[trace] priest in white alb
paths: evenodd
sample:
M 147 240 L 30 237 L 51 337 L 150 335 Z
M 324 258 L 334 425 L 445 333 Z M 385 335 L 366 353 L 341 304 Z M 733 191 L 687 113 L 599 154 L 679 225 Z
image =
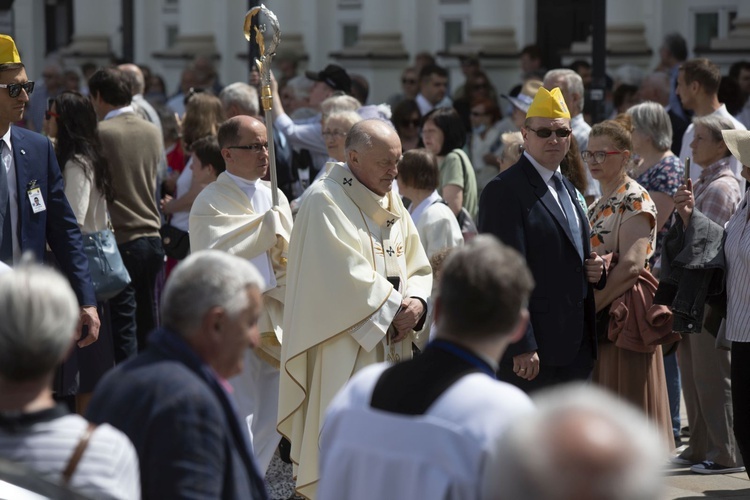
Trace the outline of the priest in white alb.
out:
M 327 177 L 312 186 L 310 194 L 300 207 L 291 237 L 287 275 L 286 305 L 283 325 L 285 336 L 281 351 L 281 374 L 278 431 L 290 440 L 297 494 L 315 499 L 318 479 L 319 435 L 327 407 L 338 390 L 359 370 L 373 363 L 411 358 L 415 335 L 423 328 L 432 284 L 431 268 L 415 227 L 400 199 L 391 190 L 401 156 L 401 143 L 391 124 L 380 120 L 364 120 L 354 125 L 345 140 L 347 163 L 334 166 Z
M 263 307 L 258 324 L 261 336 L 261 345 L 256 351 L 248 350 L 244 360 L 245 366 L 242 373 L 229 381 L 233 387 L 239 413 L 247 422 L 259 468 L 264 473 L 273 456 L 281 437 L 276 430 L 276 417 L 278 405 L 279 374 L 286 273 L 286 262 L 292 226 L 292 217 L 288 202 L 282 191 L 278 191 L 279 207 L 272 207 L 272 193 L 270 183 L 260 180 L 269 169 L 268 141 L 265 125 L 256 118 L 242 115 L 231 118 L 222 124 L 218 132 L 219 145 L 226 164 L 226 171 L 198 195 L 191 209 L 189 227 L 191 250 L 215 249 L 248 259 L 263 275 L 266 286 L 263 296 Z

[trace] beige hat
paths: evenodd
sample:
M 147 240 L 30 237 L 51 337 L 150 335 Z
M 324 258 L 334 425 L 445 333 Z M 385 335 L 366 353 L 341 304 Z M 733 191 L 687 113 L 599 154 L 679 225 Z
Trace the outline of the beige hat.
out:
M 510 101 L 513 106 L 517 108 L 525 114 L 528 110 L 536 94 L 543 84 L 542 81 L 530 79 L 525 81 L 519 94 L 515 97 L 504 94 L 500 96 Z
M 750 131 L 744 130 L 723 130 L 722 133 L 725 143 L 732 154 L 743 166 L 750 166 Z

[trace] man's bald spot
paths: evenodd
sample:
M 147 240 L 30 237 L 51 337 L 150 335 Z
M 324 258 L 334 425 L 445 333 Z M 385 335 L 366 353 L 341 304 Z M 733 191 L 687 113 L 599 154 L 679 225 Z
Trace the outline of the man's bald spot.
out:
M 393 127 L 387 123 L 379 119 L 369 119 L 358 122 L 353 126 L 348 134 L 345 146 L 346 151 L 353 150 L 357 150 L 365 146 L 372 147 L 375 142 L 391 144 L 397 141 L 400 146 L 400 140 L 397 133 Z
M 233 121 L 237 123 L 242 129 L 247 127 L 252 128 L 256 128 L 260 127 L 264 130 L 266 129 L 265 124 L 258 118 L 247 115 L 239 115 L 226 120 L 228 122 Z
M 574 492 L 582 498 L 587 498 L 591 488 L 595 490 L 602 481 L 607 482 L 617 477 L 619 471 L 627 467 L 629 462 L 636 456 L 635 450 L 625 438 L 621 430 L 604 416 L 588 411 L 571 410 L 562 415 L 549 425 L 545 431 L 552 468 L 559 472 L 559 479 L 566 481 L 569 492 Z
M 265 124 L 257 118 L 246 115 L 238 115 L 224 121 L 219 127 L 217 136 L 220 147 L 223 149 L 229 146 L 234 146 L 239 145 L 241 131 L 251 130 L 259 135 L 266 130 Z

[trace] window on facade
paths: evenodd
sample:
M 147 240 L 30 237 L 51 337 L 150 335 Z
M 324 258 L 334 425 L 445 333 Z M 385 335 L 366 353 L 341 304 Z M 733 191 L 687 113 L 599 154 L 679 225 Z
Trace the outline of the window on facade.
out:
M 710 43 L 712 38 L 723 38 L 727 37 L 732 28 L 732 23 L 736 17 L 736 11 L 728 7 L 721 7 L 716 9 L 704 10 L 694 12 L 694 46 L 696 50 L 704 50 L 710 48 Z
M 166 27 L 166 47 L 172 47 L 174 44 L 179 33 L 179 27 L 174 25 L 170 25 Z
M 443 22 L 444 42 L 443 50 L 448 51 L 451 46 L 463 43 L 463 22 L 460 20 L 447 20 Z
M 342 47 L 346 48 L 354 46 L 358 42 L 359 34 L 359 26 L 352 24 L 342 25 Z

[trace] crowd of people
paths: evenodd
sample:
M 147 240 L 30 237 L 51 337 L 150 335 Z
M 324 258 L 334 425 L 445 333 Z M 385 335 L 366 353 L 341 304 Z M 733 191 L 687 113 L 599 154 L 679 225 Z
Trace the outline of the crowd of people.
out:
M 383 104 L 369 104 L 367 80 L 335 64 L 299 75 L 291 58 L 271 81 L 274 127 L 261 116 L 257 72 L 246 81 L 222 86 L 210 59 L 198 57 L 183 70 L 178 92 L 168 97 L 163 79 L 139 65 L 87 66 L 83 82 L 53 63 L 44 68 L 44 83 L 31 82 L 12 38 L 0 34 L 0 312 L 0 459 L 28 467 L 29 473 L 95 498 L 269 498 L 264 477 L 274 456 L 291 463 L 295 494 L 303 498 L 470 498 L 497 499 L 658 498 L 667 461 L 698 474 L 742 473 L 750 456 L 750 400 L 745 360 L 750 357 L 750 240 L 746 185 L 750 180 L 750 63 L 735 63 L 727 77 L 708 59 L 688 59 L 684 38 L 669 34 L 660 49 L 660 66 L 650 74 L 626 65 L 613 73 L 607 121 L 589 123 L 591 67 L 584 61 L 546 71 L 538 47 L 528 46 L 521 53 L 522 82 L 502 94 L 474 56 L 460 59 L 464 82 L 451 92 L 447 70 L 425 52 L 401 73 L 400 88 Z M 130 282 L 119 293 L 103 299 L 91 275 L 83 241 L 110 228 Z M 682 447 L 681 394 L 689 421 L 688 442 Z M 275 167 L 277 186 L 268 181 Z

